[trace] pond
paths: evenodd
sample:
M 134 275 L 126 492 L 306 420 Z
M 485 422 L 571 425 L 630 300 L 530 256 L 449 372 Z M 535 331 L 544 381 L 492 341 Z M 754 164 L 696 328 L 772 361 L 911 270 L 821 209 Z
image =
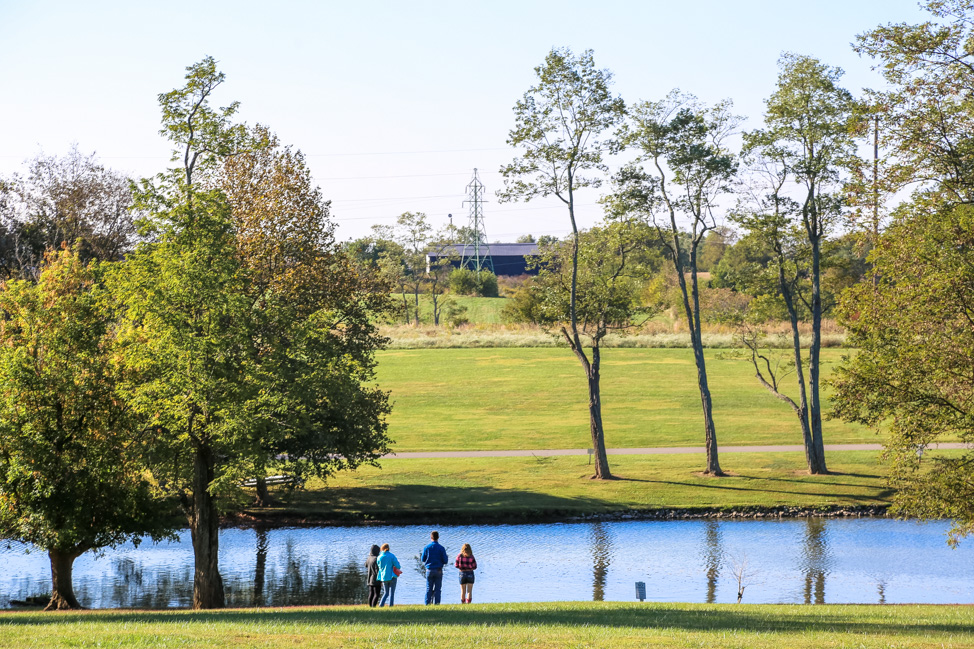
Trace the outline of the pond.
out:
M 634 601 L 636 581 L 645 582 L 648 601 L 736 602 L 738 572 L 744 567 L 744 603 L 974 603 L 974 546 L 968 542 L 953 550 L 945 544 L 946 523 L 921 523 L 883 519 L 809 519 L 770 521 L 697 520 L 459 526 L 440 526 L 441 540 L 453 560 L 462 543 L 471 543 L 479 564 L 473 602 L 505 602 L 583 600 Z M 267 529 L 224 529 L 220 538 L 220 559 L 229 605 L 241 606 L 363 603 L 367 597 L 363 563 L 370 545 L 388 542 L 405 568 L 396 592 L 396 604 L 422 604 L 425 583 L 417 555 L 428 540 L 428 526 L 371 526 Z M 125 607 L 156 608 L 189 606 L 192 592 L 192 554 L 188 530 L 176 542 L 129 544 L 97 556 L 89 553 L 75 561 L 74 582 L 79 601 L 87 607 Z M 17 543 L 0 546 L 0 607 L 9 607 L 11 601 L 50 592 L 47 555 Z M 444 579 L 444 603 L 459 603 L 457 572 L 450 568 Z

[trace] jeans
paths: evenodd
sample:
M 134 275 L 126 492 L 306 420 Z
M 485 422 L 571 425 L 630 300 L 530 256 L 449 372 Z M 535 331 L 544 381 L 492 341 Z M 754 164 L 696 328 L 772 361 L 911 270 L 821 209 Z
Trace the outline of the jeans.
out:
M 394 598 L 397 580 L 395 578 L 390 581 L 381 582 L 383 586 L 383 592 L 381 600 L 379 604 L 380 607 L 384 606 L 388 596 L 390 607 L 394 605 Z
M 440 604 L 441 600 L 441 592 L 443 573 L 442 568 L 438 569 L 428 569 L 426 577 L 427 581 L 427 586 L 425 598 L 425 604 Z

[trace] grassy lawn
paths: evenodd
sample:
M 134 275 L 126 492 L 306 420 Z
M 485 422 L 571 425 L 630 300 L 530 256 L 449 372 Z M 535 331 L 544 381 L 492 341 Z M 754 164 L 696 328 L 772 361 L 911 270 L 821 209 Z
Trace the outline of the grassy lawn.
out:
M 464 316 L 470 323 L 485 324 L 501 324 L 503 320 L 501 313 L 508 299 L 503 297 L 493 298 L 487 298 L 471 296 L 450 295 L 444 296 L 457 305 L 466 309 Z M 424 294 L 419 296 L 420 312 L 420 317 L 423 323 L 431 324 L 433 320 L 432 309 L 432 300 Z M 393 294 L 393 302 L 401 306 L 402 298 L 401 294 Z M 413 294 L 407 294 L 407 303 L 412 307 L 414 298 Z
M 379 354 L 378 384 L 391 391 L 394 402 L 389 431 L 397 451 L 440 450 L 583 448 L 590 447 L 586 384 L 579 363 L 567 349 L 453 349 L 389 350 Z M 610 448 L 684 446 L 703 445 L 702 417 L 691 350 L 683 349 L 606 349 L 603 353 L 602 389 L 606 442 Z M 790 407 L 767 392 L 754 378 L 751 363 L 726 350 L 706 351 L 719 445 L 801 444 L 799 423 Z M 871 430 L 837 421 L 824 422 L 825 443 L 881 442 Z M 846 350 L 823 349 L 823 376 L 827 377 Z
M 720 479 L 698 475 L 703 466 L 703 455 L 609 456 L 612 472 L 621 479 L 597 482 L 590 480 L 591 470 L 584 456 L 526 458 L 400 459 L 383 460 L 381 469 L 368 467 L 335 476 L 325 485 L 314 481 L 288 501 L 261 513 L 321 519 L 358 520 L 419 517 L 430 521 L 441 515 L 466 520 L 513 519 L 529 520 L 535 516 L 615 512 L 630 509 L 683 508 L 723 508 L 886 504 L 889 494 L 875 452 L 843 452 L 830 454 L 830 476 L 811 476 L 805 473 L 802 453 L 745 453 L 724 455 L 722 465 L 731 475 Z
M 0 647 L 158 647 L 162 648 L 343 647 L 736 647 L 782 649 L 833 647 L 974 647 L 974 608 L 966 606 L 720 605 L 608 603 L 547 603 L 541 604 L 443 606 L 434 608 L 405 606 L 376 610 L 354 607 L 234 610 L 198 613 L 188 612 L 96 611 L 77 613 L 0 613 Z

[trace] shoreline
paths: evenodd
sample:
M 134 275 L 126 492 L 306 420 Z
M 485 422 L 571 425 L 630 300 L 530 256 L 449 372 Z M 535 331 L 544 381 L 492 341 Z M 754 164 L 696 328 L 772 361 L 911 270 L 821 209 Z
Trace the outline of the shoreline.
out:
M 314 527 L 404 525 L 478 524 L 485 525 L 613 522 L 699 520 L 784 520 L 810 518 L 889 518 L 889 504 L 872 505 L 831 505 L 812 507 L 795 506 L 714 508 L 670 508 L 588 513 L 553 511 L 500 512 L 495 515 L 474 514 L 446 511 L 411 515 L 357 516 L 333 517 L 299 516 L 284 512 L 261 514 L 250 510 L 226 517 L 221 522 L 221 528 L 257 528 L 266 529 L 296 527 Z

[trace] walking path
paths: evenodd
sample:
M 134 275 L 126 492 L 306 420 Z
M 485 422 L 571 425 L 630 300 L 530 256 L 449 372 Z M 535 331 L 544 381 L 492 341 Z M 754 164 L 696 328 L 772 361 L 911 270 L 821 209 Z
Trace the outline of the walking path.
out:
M 500 450 L 466 451 L 410 452 L 392 453 L 383 458 L 398 459 L 445 458 L 510 457 L 584 456 L 589 453 L 589 449 L 540 449 L 538 450 Z M 650 448 L 627 448 L 607 449 L 608 455 L 654 455 L 677 454 L 704 454 L 707 450 L 703 447 L 652 447 Z M 804 445 L 758 445 L 756 446 L 720 446 L 718 452 L 723 453 L 776 452 L 804 452 Z M 882 444 L 826 444 L 825 451 L 865 451 L 882 450 Z M 962 443 L 943 443 L 931 445 L 931 449 L 966 449 L 969 445 Z

